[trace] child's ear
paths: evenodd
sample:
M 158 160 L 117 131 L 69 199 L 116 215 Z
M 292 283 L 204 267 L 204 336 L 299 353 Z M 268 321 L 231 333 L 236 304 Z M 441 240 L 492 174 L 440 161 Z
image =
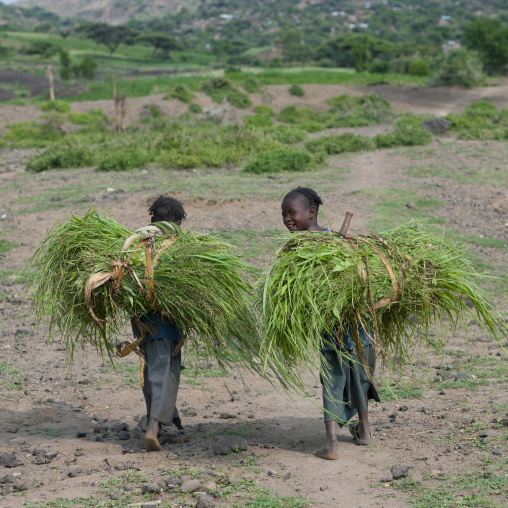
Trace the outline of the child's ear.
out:
M 309 214 L 310 218 L 314 218 L 316 215 L 316 208 L 315 206 L 311 206 L 310 208 L 309 206 Z

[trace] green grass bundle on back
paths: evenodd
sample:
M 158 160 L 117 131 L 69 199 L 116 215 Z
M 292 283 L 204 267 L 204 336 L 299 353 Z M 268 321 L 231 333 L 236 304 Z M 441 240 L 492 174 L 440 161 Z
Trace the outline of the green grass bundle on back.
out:
M 359 352 L 363 352 L 357 333 L 363 329 L 370 335 L 377 351 L 392 357 L 410 358 L 413 347 L 428 341 L 426 332 L 435 320 L 453 328 L 461 317 L 467 314 L 473 315 L 481 325 L 496 337 L 508 335 L 505 322 L 473 280 L 478 276 L 460 245 L 448 243 L 425 232 L 419 224 L 414 222 L 382 233 L 378 236 L 352 237 L 344 238 L 335 233 L 321 233 L 303 232 L 287 234 L 283 245 L 258 287 L 258 302 L 261 312 L 262 334 L 261 358 L 268 363 L 274 361 L 280 377 L 286 381 L 286 387 L 292 387 L 301 393 L 305 389 L 300 366 L 320 367 L 320 350 L 326 341 L 322 338 L 326 333 L 339 336 L 348 326 Z M 463 301 L 467 296 L 475 308 L 469 309 Z
M 138 235 L 128 247 L 124 242 L 134 234 L 110 218 L 100 215 L 93 209 L 82 216 L 73 216 L 49 232 L 28 264 L 37 272 L 32 285 L 37 322 L 49 313 L 51 329 L 61 332 L 71 356 L 77 345 L 92 343 L 101 354 L 110 353 L 113 343 L 131 316 L 140 317 L 157 309 L 183 331 L 188 345 L 192 343 L 224 366 L 234 361 L 250 365 L 259 349 L 256 321 L 250 309 L 253 271 L 235 252 L 235 248 L 211 236 L 190 232 L 182 232 L 176 225 L 170 234 L 152 237 L 153 247 L 147 259 L 142 235 Z M 91 276 L 104 283 L 93 290 L 89 308 L 85 299 L 85 287 Z M 153 277 L 145 274 L 148 258 L 153 269 Z M 120 263 L 126 262 L 122 278 L 119 272 Z M 117 273 L 112 276 L 115 262 Z

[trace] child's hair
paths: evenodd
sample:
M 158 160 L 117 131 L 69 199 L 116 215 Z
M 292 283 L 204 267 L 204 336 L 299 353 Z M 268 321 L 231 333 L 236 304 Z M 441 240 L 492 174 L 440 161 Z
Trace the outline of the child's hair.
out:
M 184 220 L 186 216 L 182 203 L 175 198 L 160 196 L 150 207 L 148 211 L 151 216 L 151 223 L 165 221 L 178 223 Z
M 319 209 L 319 206 L 323 204 L 322 200 L 316 192 L 312 189 L 298 186 L 296 189 L 291 190 L 284 198 L 284 200 L 290 198 L 294 198 L 297 194 L 303 196 L 307 199 L 309 203 L 309 207 L 313 205 L 316 209 L 316 213 Z

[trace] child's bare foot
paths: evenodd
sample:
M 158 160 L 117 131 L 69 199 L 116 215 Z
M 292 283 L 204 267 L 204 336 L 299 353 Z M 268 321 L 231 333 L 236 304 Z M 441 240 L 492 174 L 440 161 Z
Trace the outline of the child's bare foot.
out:
M 332 441 L 327 441 L 324 449 L 315 452 L 316 456 L 326 460 L 338 460 L 338 444 L 336 440 Z
M 146 447 L 146 451 L 159 451 L 162 449 L 157 437 L 159 429 L 159 422 L 153 419 L 150 419 L 147 425 L 146 430 L 145 437 Z
M 360 440 L 364 441 L 368 441 L 372 439 L 372 437 L 370 425 L 368 422 L 363 421 L 358 423 L 357 429 L 357 433 Z

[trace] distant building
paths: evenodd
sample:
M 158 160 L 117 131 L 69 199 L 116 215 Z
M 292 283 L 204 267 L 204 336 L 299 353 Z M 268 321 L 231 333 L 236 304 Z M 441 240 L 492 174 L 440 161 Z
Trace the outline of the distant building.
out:
M 234 18 L 234 15 L 230 14 L 220 14 L 219 18 L 226 20 L 230 20 Z

